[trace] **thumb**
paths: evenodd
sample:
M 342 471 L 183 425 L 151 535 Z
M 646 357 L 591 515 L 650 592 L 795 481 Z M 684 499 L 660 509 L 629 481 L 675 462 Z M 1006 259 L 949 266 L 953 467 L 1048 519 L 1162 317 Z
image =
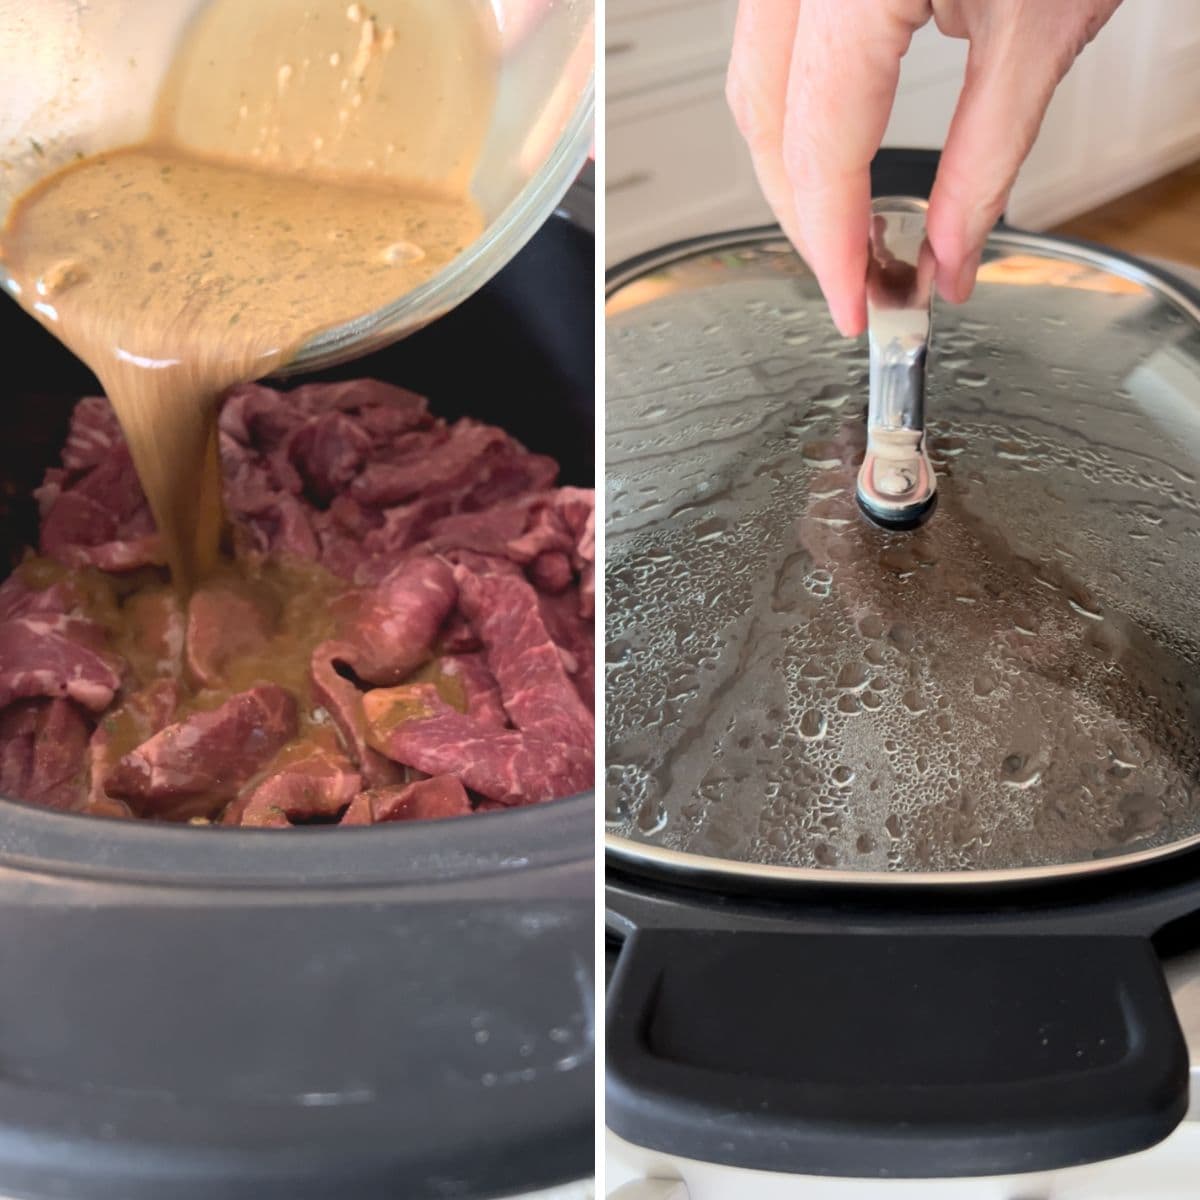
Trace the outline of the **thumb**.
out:
M 964 84 L 945 144 L 930 201 L 927 223 L 929 239 L 937 259 L 937 286 L 943 297 L 956 304 L 970 296 L 985 239 L 1002 212 L 1020 166 L 1033 144 L 1054 91 L 1074 56 L 1075 46 L 1066 49 L 1062 31 L 1053 27 L 1055 5 L 1046 5 L 1020 28 L 1010 26 L 989 32 L 971 43 Z

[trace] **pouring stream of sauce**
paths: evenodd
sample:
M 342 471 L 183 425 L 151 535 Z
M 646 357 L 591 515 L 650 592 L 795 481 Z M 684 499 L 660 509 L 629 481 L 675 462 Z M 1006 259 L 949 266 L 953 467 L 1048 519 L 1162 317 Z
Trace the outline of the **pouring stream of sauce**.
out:
M 222 521 L 216 426 L 217 401 L 227 387 L 277 370 L 316 332 L 380 308 L 425 282 L 482 232 L 483 218 L 466 191 L 495 99 L 497 33 L 490 7 L 481 0 L 383 0 L 369 16 L 361 5 L 318 0 L 297 14 L 293 3 L 217 0 L 191 29 L 166 79 L 150 134 L 144 142 L 79 161 L 47 177 L 20 198 L 9 215 L 0 250 L 19 301 L 95 372 L 116 410 L 158 527 L 175 586 L 184 593 L 217 567 Z

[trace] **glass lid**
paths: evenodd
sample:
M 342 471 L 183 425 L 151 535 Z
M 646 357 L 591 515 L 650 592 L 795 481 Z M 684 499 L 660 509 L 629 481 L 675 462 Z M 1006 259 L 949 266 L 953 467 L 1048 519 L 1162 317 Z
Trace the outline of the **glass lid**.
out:
M 1200 311 L 1179 289 L 1135 266 L 1049 238 L 1000 231 L 992 237 L 972 300 L 964 307 L 935 306 L 925 389 L 926 451 L 936 477 L 937 511 L 915 531 L 889 532 L 866 521 L 854 498 L 866 440 L 868 372 L 866 341 L 844 342 L 832 327 L 813 277 L 777 234 L 713 239 L 642 262 L 612 282 L 607 310 L 607 822 L 611 852 L 676 870 L 853 882 L 978 882 L 1104 869 L 1177 850 L 1200 839 Z

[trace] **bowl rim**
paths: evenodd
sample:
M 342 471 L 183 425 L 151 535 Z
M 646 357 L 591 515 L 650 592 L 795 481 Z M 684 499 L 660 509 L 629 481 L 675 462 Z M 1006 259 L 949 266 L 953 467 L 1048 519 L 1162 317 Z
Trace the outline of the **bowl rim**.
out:
M 587 161 L 593 137 L 595 102 L 595 74 L 593 66 L 574 111 L 547 160 L 472 245 L 419 286 L 377 310 L 321 330 L 307 340 L 276 373 L 285 375 L 327 367 L 362 352 L 365 347 L 413 332 L 452 309 L 489 281 L 520 251 L 555 210 Z

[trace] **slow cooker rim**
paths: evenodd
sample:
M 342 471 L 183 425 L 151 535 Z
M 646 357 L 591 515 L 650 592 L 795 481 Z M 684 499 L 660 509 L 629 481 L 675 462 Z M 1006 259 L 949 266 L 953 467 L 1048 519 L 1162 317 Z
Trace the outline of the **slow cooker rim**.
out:
M 1072 258 L 1086 265 L 1102 268 L 1146 287 L 1176 304 L 1200 325 L 1200 290 L 1158 264 L 1084 239 L 1021 230 L 998 225 L 988 236 L 985 249 L 998 245 L 1030 250 L 1053 250 L 1059 257 Z M 677 261 L 712 250 L 728 250 L 744 247 L 762 248 L 773 241 L 792 249 L 778 224 L 764 224 L 680 239 L 630 257 L 610 267 L 605 274 L 605 301 L 632 282 Z M 796 255 L 797 262 L 807 274 L 807 265 Z
M 335 828 L 251 829 L 229 828 L 197 829 L 163 822 L 125 821 L 58 812 L 0 797 L 0 870 L 59 879 L 71 878 L 139 885 L 262 890 L 417 886 L 570 867 L 593 859 L 595 798 L 591 791 L 545 803 L 451 819 L 391 823 L 345 830 Z
M 816 868 L 757 863 L 692 854 L 605 833 L 605 853 L 636 873 L 665 878 L 698 889 L 733 886 L 802 888 L 818 885 L 877 890 L 950 889 L 967 891 L 975 889 L 1018 889 L 1024 887 L 1074 883 L 1138 869 L 1188 854 L 1200 848 L 1200 833 L 1159 847 L 1063 864 L 1020 868 L 932 871 L 858 871 L 841 868 Z
M 962 891 L 1078 883 L 1082 879 L 1108 875 L 1171 859 L 1200 847 L 1200 832 L 1162 846 L 1057 865 L 934 872 L 870 871 L 761 864 L 679 851 L 604 831 L 605 853 L 633 871 L 702 890 L 733 885 L 790 888 L 833 885 L 843 889 L 864 888 L 875 890 L 953 889 Z M 1200 328 L 1200 290 L 1156 264 L 1083 240 L 998 226 L 989 236 L 987 245 L 1054 252 L 1058 256 L 1101 268 L 1143 286 L 1172 302 Z M 775 223 L 682 239 L 628 258 L 606 272 L 605 301 L 632 282 L 678 261 L 710 251 L 764 246 L 772 242 L 788 243 L 782 229 Z

